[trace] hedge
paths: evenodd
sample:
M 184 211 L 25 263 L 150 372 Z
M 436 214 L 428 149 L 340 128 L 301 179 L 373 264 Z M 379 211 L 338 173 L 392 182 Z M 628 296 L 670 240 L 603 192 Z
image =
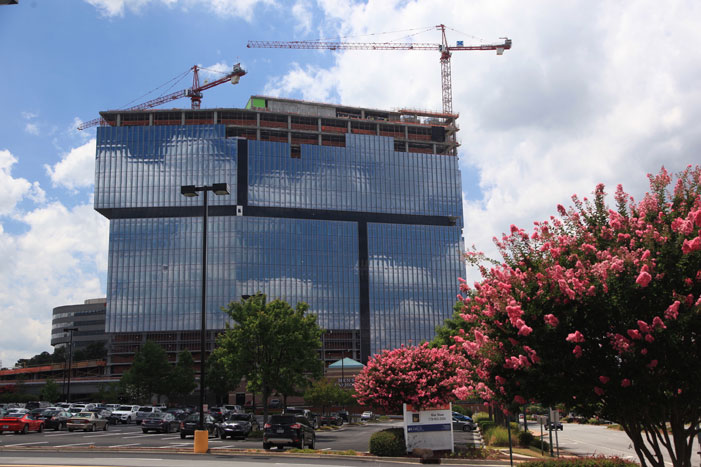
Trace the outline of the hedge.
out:
M 375 433 L 371 436 L 369 444 L 369 452 L 373 455 L 385 457 L 401 457 L 406 456 L 406 448 L 403 428 L 390 428 Z
M 600 457 L 566 458 L 536 460 L 524 462 L 519 465 L 519 467 L 622 467 L 637 466 L 637 463 L 616 457 L 605 457 Z

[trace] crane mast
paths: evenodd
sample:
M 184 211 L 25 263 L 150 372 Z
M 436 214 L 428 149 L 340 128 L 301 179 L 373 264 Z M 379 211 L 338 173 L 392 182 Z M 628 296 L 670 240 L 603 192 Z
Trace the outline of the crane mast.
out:
M 435 27 L 441 31 L 443 41 L 439 44 L 431 43 L 368 42 L 318 41 L 248 41 L 247 48 L 268 48 L 301 49 L 353 50 L 396 50 L 419 51 L 431 50 L 440 52 L 442 100 L 443 113 L 453 114 L 452 95 L 452 85 L 451 56 L 453 51 L 496 51 L 498 55 L 502 55 L 504 51 L 511 48 L 512 41 L 505 37 L 503 43 L 496 44 L 464 45 L 459 41 L 456 46 L 449 46 L 446 38 L 445 25 L 441 24 Z
M 178 91 L 168 94 L 122 110 L 143 110 L 155 107 L 171 101 L 185 97 L 191 98 L 191 109 L 200 109 L 202 97 L 203 97 L 202 91 L 209 89 L 218 85 L 229 81 L 233 84 L 238 84 L 240 77 L 247 73 L 238 63 L 233 66 L 232 71 L 221 78 L 211 82 L 207 82 L 203 85 L 200 85 L 198 72 L 200 68 L 195 64 L 191 69 L 193 72 L 193 83 L 191 88 Z M 77 127 L 80 131 L 97 125 L 105 125 L 108 123 L 100 117 L 83 123 Z

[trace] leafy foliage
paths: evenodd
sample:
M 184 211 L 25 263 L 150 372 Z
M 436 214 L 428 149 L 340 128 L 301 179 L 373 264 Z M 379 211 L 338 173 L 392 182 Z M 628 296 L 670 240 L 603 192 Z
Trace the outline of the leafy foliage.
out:
M 447 341 L 468 358 L 479 380 L 474 392 L 513 413 L 530 400 L 549 405 L 560 403 L 582 415 L 596 415 L 620 423 L 631 438 L 640 460 L 663 466 L 662 448 L 667 450 L 676 465 L 690 466 L 691 444 L 701 418 L 701 370 L 698 364 L 701 352 L 701 167 L 690 167 L 673 180 L 665 170 L 650 178 L 650 191 L 638 204 L 618 186 L 615 210 L 606 207 L 603 184 L 596 187 L 593 200 L 574 198 L 569 210 L 558 204 L 559 217 L 536 223 L 532 234 L 515 226 L 497 243 L 504 261 L 488 269 L 481 264 L 485 256 L 475 251 L 466 254 L 469 260 L 479 265 L 484 279 L 470 287 L 463 281 L 462 311 L 445 326 L 454 331 Z
M 265 295 L 260 293 L 238 302 L 231 302 L 224 310 L 235 323 L 217 338 L 218 347 L 214 353 L 215 359 L 228 371 L 245 377 L 251 390 L 260 391 L 265 402 L 274 390 L 284 393 L 307 386 L 309 378 L 317 378 L 322 372 L 322 364 L 318 357 L 318 350 L 321 346 L 321 337 L 322 331 L 319 327 L 315 315 L 307 313 L 308 305 L 300 301 L 294 309 L 287 302 L 280 300 L 267 301 Z M 267 403 L 264 407 L 264 416 L 267 421 Z
M 369 451 L 371 455 L 386 457 L 402 457 L 406 455 L 406 447 L 404 435 L 404 430 L 401 428 L 389 428 L 372 434 L 369 443 Z
M 330 406 L 341 405 L 346 405 L 350 400 L 350 395 L 348 391 L 340 387 L 332 381 L 327 378 L 321 378 L 313 382 L 304 393 L 304 398 L 305 402 L 313 406 L 317 406 L 322 408 L 322 413 L 325 413 L 325 408 Z
M 58 384 L 54 380 L 49 378 L 46 381 L 40 392 L 40 399 L 44 401 L 55 402 L 59 400 L 61 396 L 61 391 Z
M 132 393 L 138 401 L 145 403 L 149 402 L 153 394 L 158 395 L 167 394 L 169 390 L 170 376 L 171 368 L 168 362 L 165 350 L 159 345 L 152 341 L 147 341 L 136 354 L 132 365 L 123 375 L 121 379 L 121 383 L 129 388 L 128 391 Z
M 194 359 L 188 350 L 183 350 L 178 354 L 175 366 L 170 370 L 168 392 L 169 400 L 182 402 L 188 395 L 194 391 L 197 386 L 195 379 Z

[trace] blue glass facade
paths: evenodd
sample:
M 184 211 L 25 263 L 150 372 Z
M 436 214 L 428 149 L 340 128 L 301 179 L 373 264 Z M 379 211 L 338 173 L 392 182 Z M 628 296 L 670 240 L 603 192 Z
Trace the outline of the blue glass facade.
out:
M 462 222 L 460 176 L 455 156 L 395 152 L 393 137 L 346 134 L 346 147 L 301 145 L 301 157 L 291 157 L 288 143 L 227 138 L 225 125 L 190 125 L 186 126 L 99 127 L 97 137 L 95 208 L 110 219 L 110 229 L 106 329 L 107 333 L 198 330 L 200 323 L 202 199 L 181 196 L 180 186 L 229 182 L 230 196 L 209 196 L 207 295 L 209 329 L 224 329 L 226 316 L 219 308 L 244 295 L 259 292 L 291 302 L 306 301 L 324 328 L 360 330 L 371 352 L 432 338 L 437 325 L 451 315 L 462 267 L 460 259 Z

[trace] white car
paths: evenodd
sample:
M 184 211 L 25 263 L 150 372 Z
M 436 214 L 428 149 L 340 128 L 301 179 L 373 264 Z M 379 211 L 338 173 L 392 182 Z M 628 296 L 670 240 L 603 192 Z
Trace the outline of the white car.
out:
M 118 421 L 124 424 L 128 424 L 136 420 L 136 415 L 140 407 L 141 406 L 135 405 L 120 405 L 117 410 L 112 411 L 112 418 L 116 421 Z
M 370 411 L 366 411 L 362 413 L 360 419 L 362 421 L 369 421 L 373 419 L 374 417 L 374 416 L 373 412 Z

